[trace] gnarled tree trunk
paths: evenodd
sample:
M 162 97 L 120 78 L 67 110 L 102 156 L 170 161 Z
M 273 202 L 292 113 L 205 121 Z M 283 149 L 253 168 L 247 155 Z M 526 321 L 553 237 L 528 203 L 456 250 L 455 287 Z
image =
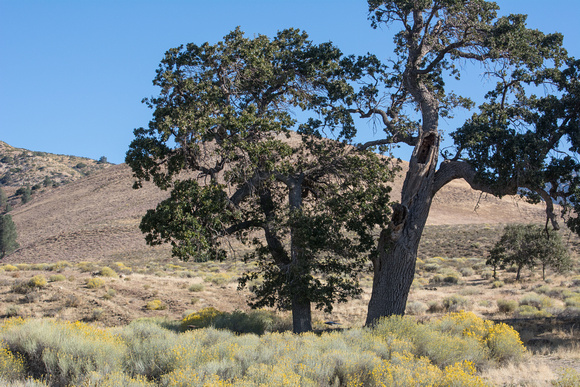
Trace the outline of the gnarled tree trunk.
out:
M 404 314 L 408 295 L 414 278 L 418 247 L 429 213 L 434 193 L 434 185 L 440 141 L 438 130 L 438 103 L 423 86 L 412 80 L 407 80 L 408 87 L 414 96 L 420 103 L 423 118 L 422 129 L 412 155 L 402 190 L 401 203 L 395 206 L 389 227 L 382 231 L 378 246 L 378 257 L 373 261 L 374 271 L 373 288 L 368 307 L 366 325 L 373 325 L 379 317 Z

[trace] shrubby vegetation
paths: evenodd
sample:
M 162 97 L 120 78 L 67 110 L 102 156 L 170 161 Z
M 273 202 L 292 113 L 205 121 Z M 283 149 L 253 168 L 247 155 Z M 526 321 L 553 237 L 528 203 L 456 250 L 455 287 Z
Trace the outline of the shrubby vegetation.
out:
M 72 385 L 105 386 L 121 385 L 128 386 L 199 386 L 254 385 L 275 386 L 288 385 L 321 386 L 381 386 L 388 385 L 411 386 L 423 385 L 442 386 L 483 386 L 487 383 L 477 376 L 477 371 L 489 365 L 520 361 L 525 351 L 516 331 L 505 325 L 482 320 L 471 313 L 460 312 L 422 324 L 410 318 L 397 316 L 380 320 L 375 327 L 326 332 L 319 335 L 311 333 L 295 335 L 289 333 L 239 334 L 210 327 L 182 332 L 173 324 L 157 320 L 138 320 L 123 328 L 103 329 L 80 323 L 15 318 L 6 320 L 0 329 L 0 377 L 4 380 L 21 380 L 32 377 L 57 386 Z M 239 312 L 229 314 L 208 310 L 206 315 L 213 315 L 210 325 L 219 325 L 222 317 L 226 327 L 228 319 L 238 324 L 243 319 L 266 321 L 272 317 L 267 313 L 249 315 Z M 188 316 L 184 321 L 191 321 L 194 317 Z

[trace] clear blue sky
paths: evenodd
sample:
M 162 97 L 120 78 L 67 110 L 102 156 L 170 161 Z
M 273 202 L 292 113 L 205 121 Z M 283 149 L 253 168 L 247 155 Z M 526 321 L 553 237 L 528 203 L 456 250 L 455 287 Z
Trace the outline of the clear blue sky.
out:
M 122 163 L 134 128 L 147 125 L 152 112 L 140 101 L 157 93 L 151 82 L 159 62 L 166 50 L 184 43 L 215 43 L 238 25 L 250 36 L 260 33 L 271 36 L 281 29 L 293 27 L 307 31 L 314 42 L 333 41 L 344 53 L 361 54 L 373 52 L 383 59 L 389 58 L 392 45 L 392 30 L 372 30 L 367 19 L 367 6 L 365 0 L 245 0 L 0 0 L 0 139 L 14 146 L 38 151 L 98 158 L 105 155 L 113 163 Z M 529 15 L 528 26 L 547 32 L 563 32 L 565 45 L 571 55 L 580 58 L 580 0 L 498 0 L 502 13 L 524 13 Z M 476 98 L 485 93 L 478 72 L 471 69 L 460 85 L 462 90 L 472 92 Z M 454 123 L 442 121 L 441 130 L 454 130 Z

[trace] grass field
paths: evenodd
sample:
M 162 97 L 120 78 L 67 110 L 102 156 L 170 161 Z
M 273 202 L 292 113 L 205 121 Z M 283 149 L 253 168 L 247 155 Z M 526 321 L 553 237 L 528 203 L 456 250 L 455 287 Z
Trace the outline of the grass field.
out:
M 549 272 L 545 282 L 539 272 L 525 271 L 523 281 L 516 282 L 513 270 L 500 271 L 497 279 L 492 278 L 490 268 L 485 265 L 485 254 L 501 235 L 501 225 L 469 225 L 465 226 L 428 226 L 420 250 L 416 273 L 407 308 L 409 318 L 396 323 L 384 323 L 381 332 L 362 329 L 372 281 L 370 272 L 361 280 L 365 291 L 360 298 L 336 306 L 332 314 L 313 313 L 318 334 L 296 337 L 284 331 L 290 328 L 288 313 L 274 311 L 250 312 L 246 305 L 250 293 L 237 290 L 237 277 L 250 265 L 236 261 L 195 263 L 175 261 L 161 248 L 120 255 L 108 262 L 67 262 L 0 265 L 0 311 L 6 319 L 2 331 L 4 385 L 11 379 L 23 386 L 28 375 L 38 379 L 37 385 L 229 385 L 382 385 L 427 385 L 444 380 L 455 385 L 502 385 L 516 381 L 516 385 L 548 385 L 559 380 L 558 385 L 577 385 L 580 369 L 580 336 L 577 329 L 580 313 L 580 267 L 577 260 L 572 271 L 564 273 Z M 503 321 L 520 333 L 517 338 L 505 330 L 513 342 L 509 349 L 519 348 L 518 339 L 528 348 L 517 356 L 499 356 L 490 349 L 490 327 L 503 327 Z M 182 321 L 208 308 L 223 312 L 215 327 L 234 329 L 248 325 L 247 331 L 264 333 L 258 336 L 205 328 L 184 332 L 181 328 L 197 326 Z M 469 326 L 480 326 L 478 337 L 472 343 L 467 328 L 456 330 L 460 320 L 470 321 Z M 578 239 L 564 235 L 571 250 L 578 252 Z M 58 337 L 54 342 L 43 343 L 47 331 Z M 265 360 L 265 354 L 273 351 L 280 363 Z M 324 324 L 328 319 L 340 323 L 334 331 Z M 36 345 L 20 341 L 25 337 L 31 340 L 39 331 Z M 195 360 L 210 350 L 214 351 L 202 362 Z M 228 348 L 207 346 L 216 342 Z M 165 349 L 151 349 L 165 342 Z M 99 350 L 108 353 L 100 360 Z

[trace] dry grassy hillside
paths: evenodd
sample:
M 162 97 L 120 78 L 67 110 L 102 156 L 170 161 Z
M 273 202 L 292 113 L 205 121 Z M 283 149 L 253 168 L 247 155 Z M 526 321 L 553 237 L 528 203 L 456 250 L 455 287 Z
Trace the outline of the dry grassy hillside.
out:
M 72 262 L 106 260 L 135 255 L 157 253 L 167 256 L 167 248 L 152 249 L 146 246 L 138 226 L 141 217 L 168 194 L 149 184 L 138 190 L 132 189 L 133 178 L 128 167 L 123 164 L 104 169 L 72 183 L 37 194 L 30 203 L 16 207 L 11 213 L 17 226 L 20 249 L 3 261 L 8 262 L 52 262 L 67 260 Z M 519 199 L 511 197 L 500 199 L 490 196 L 483 196 L 473 190 L 463 181 L 455 181 L 444 188 L 435 198 L 428 224 L 434 225 L 457 224 L 473 224 L 521 222 L 540 222 L 543 216 L 542 206 L 532 206 Z M 403 181 L 401 176 L 395 183 L 394 192 L 399 192 Z
M 34 197 L 32 201 L 14 209 L 11 213 L 18 230 L 18 242 L 22 247 L 5 260 L 16 262 L 55 262 L 59 260 L 82 261 L 90 261 L 106 259 L 129 252 L 134 253 L 147 248 L 138 227 L 141 217 L 149 208 L 153 208 L 167 194 L 148 184 L 141 190 L 132 190 L 132 174 L 126 165 L 116 165 L 72 183 L 46 191 Z
M 61 185 L 84 177 L 112 165 L 105 161 L 99 162 L 88 158 L 73 156 L 52 154 L 44 152 L 31 151 L 26 149 L 12 147 L 4 142 L 0 141 L 0 186 L 9 187 L 19 187 L 27 185 L 33 186 L 39 184 L 46 186 Z

